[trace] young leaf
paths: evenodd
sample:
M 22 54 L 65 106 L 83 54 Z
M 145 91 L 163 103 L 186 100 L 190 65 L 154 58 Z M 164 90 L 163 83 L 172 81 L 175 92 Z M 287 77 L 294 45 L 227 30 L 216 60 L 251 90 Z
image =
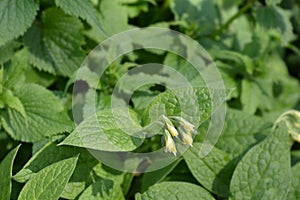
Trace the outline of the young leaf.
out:
M 0 2 L 0 28 L 1 26 L 0 33 L 0 46 L 1 46 L 5 43 L 21 35 L 29 28 L 33 21 L 36 15 L 39 8 L 37 1 L 33 0 L 3 0 L 1 1 Z
M 243 108 L 244 111 L 250 114 L 254 114 L 258 107 L 260 102 L 261 98 L 258 98 L 261 96 L 261 92 L 260 89 L 256 83 L 248 81 L 249 80 L 242 80 L 242 88 L 241 97 L 241 101 Z
M 57 73 L 66 76 L 70 76 L 79 68 L 84 56 L 80 46 L 85 42 L 83 36 L 81 33 L 83 26 L 79 19 L 69 16 L 59 9 L 54 7 L 48 9 L 43 11 L 42 16 L 42 24 L 38 25 L 34 24 L 28 31 L 25 36 L 25 43 L 28 49 L 28 53 L 29 61 L 38 68 L 52 73 Z
M 290 141 L 289 134 L 281 126 L 269 135 L 266 139 L 249 150 L 238 164 L 234 172 L 230 185 L 230 191 L 231 199 L 286 199 L 287 194 L 291 183 L 290 151 Z
M 50 196 L 52 200 L 53 199 L 58 199 L 60 195 L 71 176 L 75 168 L 77 161 L 78 157 L 71 157 L 73 158 L 66 159 L 50 165 L 43 169 L 39 172 L 31 179 L 27 182 L 21 191 L 18 199 L 22 200 L 23 199 L 30 199 L 34 200 L 43 199 L 49 199 Z
M 2 78 L 3 86 L 8 89 L 12 90 L 16 85 L 20 85 L 24 83 L 25 79 L 24 72 L 27 65 L 26 51 L 24 50 L 20 50 L 14 54 L 13 59 L 11 59 L 11 63 L 3 68 L 3 76 Z
M 38 141 L 46 137 L 67 131 L 72 128 L 72 124 L 63 107 L 54 94 L 42 87 L 38 85 L 32 84 L 23 84 L 15 88 L 14 94 L 19 98 L 23 105 L 27 118 L 26 122 L 23 117 L 19 112 L 14 109 L 9 108 L 2 113 L 1 119 L 4 128 L 14 139 L 29 142 L 33 142 Z
M 148 189 L 145 193 L 142 194 L 138 193 L 135 195 L 135 199 L 138 200 L 143 200 L 158 199 L 162 200 L 177 199 L 196 199 L 207 200 L 211 200 L 215 199 L 210 195 L 211 194 L 201 187 L 190 183 L 182 182 L 165 182 L 157 184 L 156 184 Z
M 121 187 L 117 184 L 112 181 L 113 180 L 108 180 L 102 179 L 92 184 L 80 195 L 79 200 L 96 200 L 100 199 L 105 200 L 114 200 L 116 199 L 121 200 L 125 200 L 124 196 L 123 195 Z
M 184 158 L 190 170 L 193 175 L 205 188 L 214 193 L 220 196 L 225 197 L 229 196 L 229 188 L 230 178 L 234 170 L 234 166 L 229 156 L 224 152 L 214 147 L 211 152 L 205 157 L 201 159 L 199 156 L 200 149 L 202 144 L 200 143 L 194 143 L 192 148 L 188 149 L 186 153 L 184 154 Z
M 24 119 L 25 121 L 26 119 L 26 115 L 25 110 L 22 103 L 19 98 L 15 97 L 12 91 L 8 90 L 6 90 L 1 94 L 0 98 L 0 102 L 3 102 L 5 106 L 6 104 L 7 106 L 8 107 L 14 109 L 20 113 Z
M 96 115 L 93 115 L 84 120 L 60 145 L 68 145 L 89 148 L 97 150 L 110 151 L 130 151 L 135 149 L 142 144 L 143 140 L 143 135 L 136 136 L 130 135 L 138 132 L 141 128 L 136 118 L 132 118 L 134 121 L 129 122 L 127 114 L 131 113 L 131 117 L 134 117 L 135 113 L 132 111 L 129 112 L 128 109 L 118 108 L 113 109 L 115 110 L 111 110 L 111 109 L 98 112 Z M 120 123 L 118 125 L 117 121 Z
M 220 95 L 223 92 L 220 90 L 212 90 L 212 94 L 210 94 L 209 88 L 201 87 L 198 88 L 183 88 L 168 90 L 162 93 L 155 97 L 151 103 L 145 111 L 143 116 L 143 120 L 144 124 L 149 124 L 153 120 L 158 119 L 161 115 L 172 116 L 180 116 L 182 114 L 187 116 L 183 116 L 190 122 L 194 124 L 201 123 L 208 119 L 212 112 L 213 103 L 212 100 L 213 94 L 218 98 L 216 104 L 220 104 L 226 99 Z M 224 90 L 223 94 L 225 94 Z
M 8 153 L 6 157 L 1 161 L 0 166 L 0 175 L 1 179 L 0 184 L 0 199 L 3 200 L 9 200 L 10 198 L 10 197 L 12 186 L 11 180 L 12 176 L 12 171 L 13 163 L 20 145 L 18 145 L 18 146 Z

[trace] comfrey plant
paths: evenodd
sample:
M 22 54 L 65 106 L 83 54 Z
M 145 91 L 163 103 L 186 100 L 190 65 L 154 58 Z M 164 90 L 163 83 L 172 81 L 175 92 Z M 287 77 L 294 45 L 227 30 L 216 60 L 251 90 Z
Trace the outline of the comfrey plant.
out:
M 174 138 L 179 138 L 179 140 L 183 143 L 192 147 L 193 145 L 193 135 L 195 132 L 195 126 L 186 120 L 181 117 L 173 116 L 168 117 L 164 116 L 163 115 L 163 119 L 165 124 L 164 131 L 164 135 L 162 138 L 163 145 L 165 145 L 165 152 L 169 152 L 174 154 L 176 157 L 177 151 L 176 146 L 174 140 Z M 171 122 L 173 121 L 174 123 Z

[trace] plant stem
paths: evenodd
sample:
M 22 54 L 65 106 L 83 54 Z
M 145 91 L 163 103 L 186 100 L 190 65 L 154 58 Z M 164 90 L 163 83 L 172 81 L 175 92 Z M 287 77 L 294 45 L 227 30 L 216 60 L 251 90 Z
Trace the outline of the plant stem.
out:
M 287 48 L 293 51 L 296 55 L 300 56 L 300 49 L 295 46 L 291 44 L 289 44 L 288 43 Z
M 251 7 L 254 3 L 257 0 L 248 0 L 246 4 L 234 15 L 230 18 L 229 18 L 227 22 L 218 29 L 214 31 L 211 35 L 214 39 L 217 35 L 218 36 L 225 30 L 229 27 L 231 23 L 241 15 L 247 11 L 247 10 L 251 8 Z

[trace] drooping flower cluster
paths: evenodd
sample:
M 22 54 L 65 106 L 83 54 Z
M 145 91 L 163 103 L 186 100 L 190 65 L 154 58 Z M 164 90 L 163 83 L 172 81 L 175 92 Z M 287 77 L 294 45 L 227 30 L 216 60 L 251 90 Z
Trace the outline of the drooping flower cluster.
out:
M 174 138 L 178 138 L 181 142 L 192 147 L 193 140 L 193 136 L 192 135 L 195 131 L 195 126 L 187 121 L 181 117 L 176 117 L 178 116 L 173 117 L 169 117 L 163 116 L 164 124 L 165 122 L 164 134 L 163 139 L 165 147 L 165 152 L 169 152 L 174 154 L 176 157 L 177 151 L 176 146 L 174 140 Z M 177 126 L 174 126 L 174 125 L 171 120 L 173 120 Z
M 278 118 L 274 124 L 275 124 L 275 126 L 281 122 L 284 121 L 288 129 L 288 132 L 293 140 L 299 142 L 300 144 L 300 112 L 296 110 L 289 110 L 284 113 Z

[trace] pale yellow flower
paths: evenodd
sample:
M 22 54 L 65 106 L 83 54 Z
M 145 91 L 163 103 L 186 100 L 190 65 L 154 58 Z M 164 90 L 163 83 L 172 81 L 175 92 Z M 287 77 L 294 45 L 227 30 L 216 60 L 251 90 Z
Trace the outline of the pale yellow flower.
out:
M 165 130 L 165 152 L 169 152 L 174 154 L 175 157 L 177 153 L 177 152 L 176 148 L 175 143 L 172 138 L 168 130 Z
M 164 119 L 168 130 L 173 137 L 178 137 L 179 134 L 177 130 L 174 126 L 173 124 L 167 117 L 163 116 Z
M 193 141 L 192 134 L 189 132 L 185 131 L 184 127 L 179 127 L 180 138 L 183 143 L 188 145 L 192 147 L 193 145 L 192 146 Z

